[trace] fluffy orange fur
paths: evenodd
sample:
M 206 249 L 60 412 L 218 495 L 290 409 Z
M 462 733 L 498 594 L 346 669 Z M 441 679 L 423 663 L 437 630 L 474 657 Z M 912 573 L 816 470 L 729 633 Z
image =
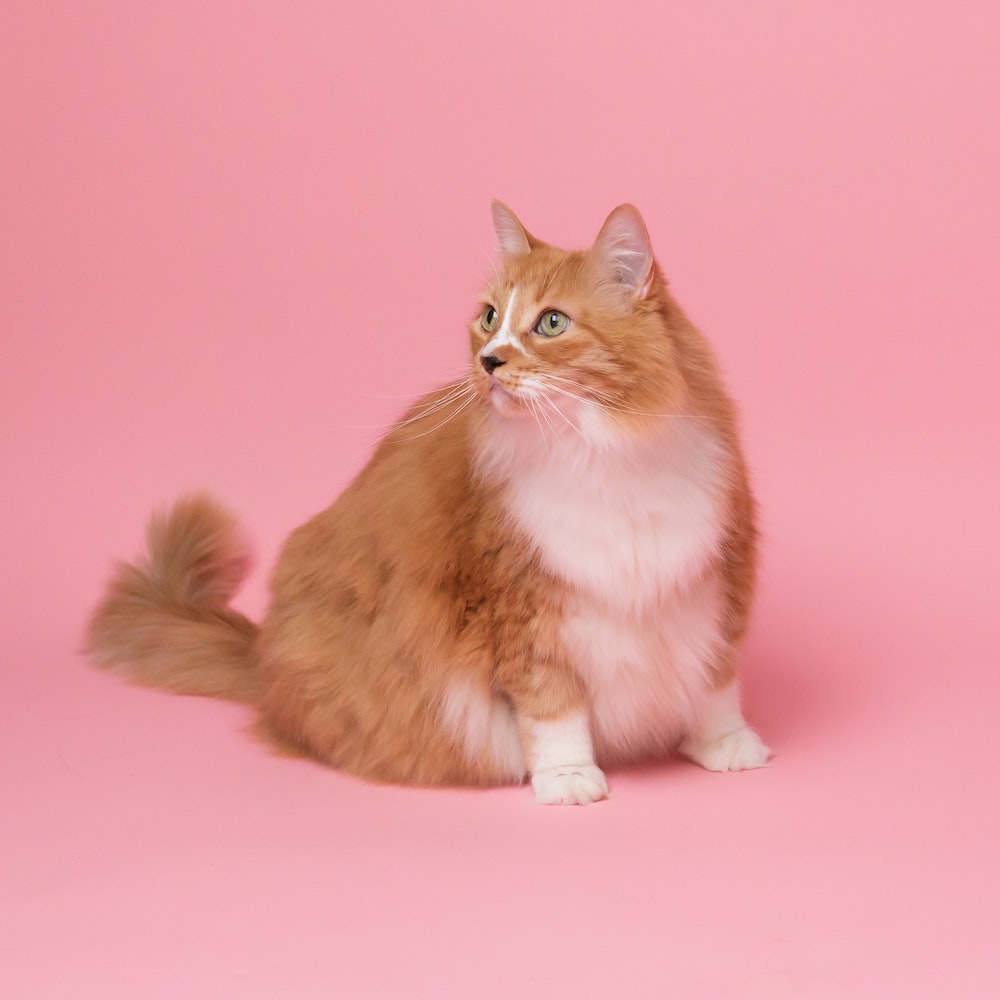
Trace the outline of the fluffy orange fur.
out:
M 504 205 L 494 203 L 501 262 L 471 325 L 471 361 L 467 379 L 422 398 L 384 438 L 367 465 L 333 505 L 290 534 L 273 572 L 271 606 L 259 629 L 227 605 L 248 560 L 232 517 L 206 496 L 184 498 L 147 528 L 148 561 L 119 567 L 87 630 L 86 647 L 94 661 L 139 682 L 185 693 L 233 698 L 257 705 L 264 728 L 280 743 L 340 769 L 384 783 L 481 785 L 521 781 L 553 754 L 536 744 L 549 723 L 582 718 L 583 743 L 571 750 L 549 801 L 587 801 L 604 796 L 603 785 L 584 793 L 575 782 L 584 768 L 669 751 L 699 727 L 700 703 L 733 682 L 735 649 L 746 624 L 755 576 L 754 506 L 737 435 L 735 413 L 705 341 L 670 296 L 637 211 L 626 205 L 614 211 L 591 249 L 566 253 L 533 238 Z M 603 493 L 605 481 L 636 472 L 636 490 L 645 490 L 646 466 L 669 454 L 677 422 L 704 430 L 713 450 L 706 541 L 677 578 L 659 580 L 631 602 L 627 577 L 606 592 L 561 569 L 520 511 L 533 509 L 533 473 L 515 476 L 523 449 L 533 449 L 564 471 L 567 515 L 621 501 Z M 652 629 L 691 588 L 712 585 L 719 607 L 708 615 L 712 641 L 691 640 L 699 658 L 683 688 L 684 706 L 662 708 L 663 740 L 610 732 L 592 695 L 594 667 L 583 668 L 566 637 L 569 618 L 611 607 L 609 635 Z M 674 662 L 654 662 L 634 667 L 669 692 Z M 539 333 L 539 317 L 555 310 L 569 324 L 557 336 Z M 649 546 L 641 524 L 631 544 L 640 559 Z M 587 513 L 580 513 L 579 547 L 588 547 Z M 595 760 L 585 758 L 591 730 Z M 675 516 L 666 496 L 663 518 Z

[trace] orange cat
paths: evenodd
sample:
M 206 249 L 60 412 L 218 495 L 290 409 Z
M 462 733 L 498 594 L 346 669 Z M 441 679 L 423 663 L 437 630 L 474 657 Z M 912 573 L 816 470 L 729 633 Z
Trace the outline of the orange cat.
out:
M 519 783 L 528 775 L 540 802 L 588 804 L 609 794 L 602 767 L 679 751 L 712 771 L 763 766 L 769 753 L 742 718 L 733 661 L 752 597 L 755 568 L 754 505 L 737 436 L 734 407 L 722 386 L 707 345 L 669 295 L 638 211 L 626 204 L 612 212 L 590 250 L 565 253 L 530 236 L 506 205 L 493 203 L 501 265 L 471 326 L 472 356 L 468 377 L 422 399 L 382 441 L 370 462 L 334 504 L 290 535 L 274 571 L 272 604 L 260 629 L 227 606 L 247 564 L 244 549 L 232 518 L 206 497 L 186 498 L 148 527 L 149 562 L 121 566 L 88 628 L 87 648 L 96 661 L 142 683 L 255 703 L 267 731 L 282 744 L 370 780 L 420 785 Z

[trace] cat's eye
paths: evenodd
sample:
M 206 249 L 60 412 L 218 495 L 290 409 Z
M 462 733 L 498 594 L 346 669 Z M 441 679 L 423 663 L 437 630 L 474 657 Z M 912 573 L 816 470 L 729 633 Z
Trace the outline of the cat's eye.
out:
M 486 306 L 481 315 L 481 326 L 484 331 L 488 333 L 493 332 L 497 325 L 498 319 L 498 312 L 493 306 Z
M 569 317 L 557 310 L 547 310 L 541 315 L 535 328 L 535 332 L 547 337 L 555 337 L 560 335 L 569 327 L 570 323 Z

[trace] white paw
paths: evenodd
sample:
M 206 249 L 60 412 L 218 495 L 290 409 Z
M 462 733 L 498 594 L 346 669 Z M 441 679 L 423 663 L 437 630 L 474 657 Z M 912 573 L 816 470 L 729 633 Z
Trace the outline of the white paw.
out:
M 543 769 L 533 774 L 531 778 L 532 785 L 537 801 L 546 804 L 575 804 L 586 805 L 608 797 L 608 788 L 606 779 L 603 773 L 595 764 L 581 764 L 579 765 L 567 765 Z
M 689 737 L 682 745 L 681 752 L 706 769 L 713 771 L 736 771 L 763 767 L 767 762 L 770 752 L 753 730 L 744 727 L 717 739 L 706 741 L 699 741 Z

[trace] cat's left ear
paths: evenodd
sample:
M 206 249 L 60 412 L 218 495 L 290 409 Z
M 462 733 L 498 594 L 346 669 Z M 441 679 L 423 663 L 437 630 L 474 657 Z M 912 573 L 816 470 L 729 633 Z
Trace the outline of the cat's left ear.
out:
M 612 211 L 605 222 L 596 240 L 592 251 L 608 278 L 631 293 L 634 298 L 643 298 L 649 293 L 653 279 L 653 254 L 648 233 L 638 210 L 630 204 L 623 204 Z
M 519 256 L 528 254 L 537 242 L 527 231 L 516 217 L 512 210 L 495 198 L 492 203 L 492 217 L 500 252 L 504 258 Z

